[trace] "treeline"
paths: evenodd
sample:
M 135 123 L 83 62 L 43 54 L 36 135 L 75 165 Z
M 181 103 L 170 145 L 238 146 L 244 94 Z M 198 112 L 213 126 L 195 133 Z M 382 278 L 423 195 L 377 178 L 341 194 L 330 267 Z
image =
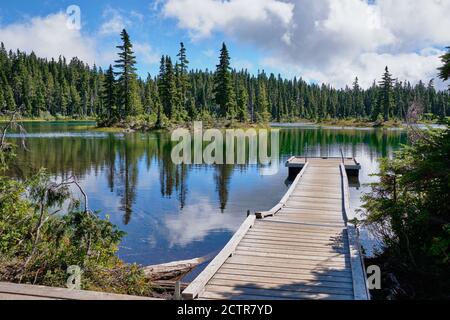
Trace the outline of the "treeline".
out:
M 436 90 L 432 81 L 426 84 L 421 81 L 416 85 L 398 81 L 390 74 L 387 66 L 380 82 L 376 82 L 368 89 L 361 88 L 357 77 L 352 85 L 342 89 L 336 89 L 328 85 L 310 84 L 301 79 L 287 80 L 273 74 L 267 74 L 263 71 L 254 76 L 246 70 L 239 71 L 231 68 L 230 56 L 225 43 L 222 47 L 218 64 L 215 71 L 190 70 L 185 47 L 182 42 L 179 53 L 175 59 L 168 56 L 162 56 L 159 75 L 153 77 L 149 75 L 145 80 L 138 78 L 135 67 L 136 62 L 131 41 L 127 31 L 121 33 L 122 44 L 118 46 L 118 60 L 105 71 L 95 65 L 91 67 L 76 58 L 68 62 L 61 56 L 57 61 L 39 58 L 33 53 L 7 51 L 2 43 L 0 49 L 0 111 L 5 112 L 19 108 L 24 116 L 33 117 L 54 116 L 75 117 L 95 117 L 108 126 L 130 117 L 145 115 L 151 116 L 159 127 L 165 123 L 218 118 L 242 122 L 290 121 L 297 119 L 308 119 L 313 120 L 353 118 L 386 121 L 392 119 L 405 119 L 408 108 L 415 99 L 421 101 L 424 113 L 440 117 L 447 116 L 450 105 L 450 97 L 448 92 Z

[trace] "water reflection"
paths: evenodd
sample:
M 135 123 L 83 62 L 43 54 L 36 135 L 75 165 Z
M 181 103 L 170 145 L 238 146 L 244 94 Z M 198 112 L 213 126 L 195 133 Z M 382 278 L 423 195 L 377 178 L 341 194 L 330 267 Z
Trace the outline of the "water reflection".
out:
M 400 145 L 406 142 L 406 134 L 402 131 L 370 130 L 348 130 L 305 128 L 292 128 L 280 130 L 280 171 L 274 176 L 260 176 L 258 165 L 174 165 L 171 160 L 172 143 L 168 134 L 157 132 L 145 134 L 138 133 L 125 135 L 111 134 L 93 134 L 78 126 L 42 125 L 29 124 L 27 129 L 33 137 L 28 140 L 28 151 L 18 150 L 19 159 L 13 173 L 24 178 L 44 166 L 52 174 L 59 177 L 66 177 L 76 174 L 90 196 L 91 208 L 105 213 L 128 234 L 119 253 L 124 260 L 146 264 L 158 263 L 207 255 L 215 252 L 223 246 L 245 218 L 247 210 L 256 211 L 270 208 L 277 203 L 287 189 L 285 182 L 287 175 L 284 163 L 291 155 L 328 156 L 340 156 L 341 148 L 345 156 L 355 156 L 362 165 L 360 181 L 350 181 L 352 207 L 358 207 L 360 193 L 368 189 L 363 185 L 372 180 L 369 174 L 378 171 L 378 157 L 391 156 Z

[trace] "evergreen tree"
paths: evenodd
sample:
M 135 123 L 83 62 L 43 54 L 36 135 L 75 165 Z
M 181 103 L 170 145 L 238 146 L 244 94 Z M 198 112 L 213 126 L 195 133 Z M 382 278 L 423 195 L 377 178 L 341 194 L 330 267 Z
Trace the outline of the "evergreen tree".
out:
M 365 115 L 364 104 L 363 97 L 360 86 L 359 85 L 359 80 L 357 76 L 353 84 L 352 93 L 352 116 L 355 117 L 364 117 Z
M 35 117 L 39 117 L 41 113 L 41 111 L 45 111 L 44 107 L 45 107 L 44 87 L 43 83 L 39 83 L 35 94 L 32 101 L 32 116 Z
M 108 122 L 113 123 L 118 121 L 120 117 L 117 110 L 116 101 L 116 83 L 113 69 L 112 65 L 110 65 L 104 76 L 104 81 L 101 95 L 104 115 L 108 118 Z
M 379 105 L 382 112 L 384 121 L 388 121 L 391 115 L 393 108 L 394 104 L 393 93 L 393 82 L 392 76 L 389 72 L 388 67 L 386 66 L 384 75 L 383 75 L 382 79 L 379 84 L 380 88 L 379 93 Z
M 4 97 L 3 88 L 3 84 L 0 83 L 0 88 L 1 86 L 0 93 L 0 113 L 2 113 L 8 110 L 6 102 Z
M 125 28 L 121 33 L 122 45 L 116 47 L 121 51 L 118 53 L 119 59 L 115 61 L 115 68 L 117 68 L 121 71 L 115 73 L 115 75 L 119 76 L 117 83 L 118 87 L 117 98 L 120 116 L 124 118 L 142 113 L 142 107 L 138 91 L 135 63 L 136 65 L 136 58 L 132 49 L 132 44 L 129 36 Z
M 166 115 L 169 119 L 174 119 L 178 116 L 177 113 L 179 111 L 177 107 L 177 96 L 176 79 L 172 62 L 171 58 L 167 56 L 165 60 L 165 74 L 163 80 L 164 86 L 164 90 L 161 99 L 163 101 L 164 111 Z
M 144 105 L 143 103 L 144 112 L 148 114 L 155 113 L 154 102 L 154 98 L 153 81 L 150 75 L 151 74 L 148 74 L 146 82 L 144 86 L 145 86 L 144 91 Z
M 165 97 L 166 91 L 165 79 L 166 77 L 166 64 L 165 57 L 164 54 L 161 58 L 160 63 L 160 69 L 157 81 L 159 103 L 157 115 L 157 126 L 160 127 L 162 126 L 162 115 L 163 111 L 165 113 L 167 108 L 166 103 Z
M 60 86 L 59 103 L 59 108 L 58 110 L 60 115 L 65 116 L 67 115 L 67 111 L 70 100 L 70 88 L 67 82 L 68 81 L 64 79 L 61 88 Z
M 245 86 L 242 81 L 239 84 L 238 94 L 237 103 L 237 117 L 238 121 L 243 122 L 247 122 L 248 120 L 248 112 L 247 108 L 248 104 L 248 95 L 247 90 Z
M 12 111 L 16 110 L 16 103 L 14 97 L 13 91 L 10 85 L 8 84 L 7 84 L 2 87 L 4 88 L 3 95 L 3 105 L 4 109 L 2 108 L 3 111 Z
M 185 106 L 188 100 L 188 96 L 187 95 L 188 91 L 190 88 L 190 84 L 188 74 L 188 68 L 189 62 L 187 59 L 186 53 L 186 49 L 183 42 L 181 42 L 180 45 L 180 50 L 177 56 L 178 58 L 178 80 L 180 93 L 181 103 L 182 106 Z
M 209 117 L 236 119 L 249 119 L 253 121 L 265 121 L 272 118 L 278 121 L 291 121 L 299 117 L 307 119 L 361 117 L 371 115 L 373 120 L 395 117 L 404 120 L 408 108 L 415 99 L 420 99 L 429 117 L 436 116 L 445 116 L 450 105 L 450 92 L 437 90 L 432 83 L 421 81 L 416 85 L 394 81 L 388 71 L 379 83 L 375 81 L 371 87 L 363 90 L 356 79 L 352 86 L 339 89 L 326 85 L 308 83 L 301 78 L 287 79 L 271 74 L 267 77 L 263 71 L 257 77 L 244 70 L 238 71 L 230 69 L 230 58 L 226 46 L 222 46 L 220 62 L 215 73 L 208 70 L 189 70 L 185 47 L 181 43 L 175 68 L 168 57 L 163 57 L 159 76 L 155 80 L 149 76 L 144 80 L 138 79 L 134 69 L 135 60 L 128 35 L 123 33 L 117 80 L 111 66 L 105 73 L 94 65 L 92 68 L 75 57 L 68 64 L 64 57 L 49 60 L 16 50 L 7 52 L 4 46 L 0 45 L 0 112 L 6 112 L 19 108 L 24 116 L 39 116 L 43 111 L 55 115 L 73 117 L 85 115 L 112 118 L 110 123 L 119 121 L 125 117 L 144 113 L 157 114 L 157 126 L 162 127 L 165 115 L 173 121 L 184 121 L 194 118 Z M 440 70 L 444 80 L 448 74 L 444 65 Z M 443 56 L 443 61 L 449 63 L 450 48 L 449 53 Z
M 256 115 L 256 120 L 259 122 L 263 123 L 267 123 L 270 119 L 270 113 L 268 112 L 269 104 L 268 102 L 266 89 L 264 84 L 263 81 L 260 81 L 258 88 L 256 99 L 257 110 Z
M 446 81 L 450 79 L 450 47 L 447 47 L 447 53 L 442 56 L 441 59 L 443 64 L 444 65 L 437 69 L 440 71 L 439 76 L 442 80 Z M 450 86 L 449 84 L 449 88 L 450 90 Z
M 219 63 L 216 67 L 216 71 L 214 80 L 215 84 L 214 90 L 215 100 L 219 108 L 219 115 L 231 119 L 235 119 L 235 95 L 232 83 L 232 76 L 230 70 L 230 59 L 227 47 L 224 42 L 220 53 Z

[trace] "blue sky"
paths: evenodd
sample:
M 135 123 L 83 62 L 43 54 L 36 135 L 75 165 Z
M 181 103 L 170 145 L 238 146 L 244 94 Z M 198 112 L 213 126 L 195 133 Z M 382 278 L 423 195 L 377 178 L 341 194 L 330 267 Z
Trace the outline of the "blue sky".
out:
M 0 41 L 4 42 L 7 48 L 34 51 L 42 57 L 77 56 L 90 64 L 95 63 L 103 67 L 112 63 L 116 56 L 115 46 L 120 42 L 118 32 L 124 27 L 128 30 L 135 46 L 140 76 L 145 77 L 148 71 L 153 75 L 157 74 L 160 55 L 165 54 L 175 57 L 181 40 L 186 44 L 191 68 L 214 69 L 217 62 L 218 52 L 223 41 L 227 43 L 232 57 L 232 66 L 238 69 L 245 68 L 255 74 L 261 69 L 290 78 L 297 76 L 311 82 L 325 82 L 341 88 L 351 84 L 357 75 L 362 85 L 367 86 L 380 77 L 386 64 L 397 78 L 414 82 L 435 78 L 445 46 L 450 45 L 450 1 L 406 0 L 231 0 L 132 0 L 126 1 L 98 0 L 94 1 L 80 0 L 9 1 L 1 0 L 0 11 Z M 66 10 L 69 5 L 77 5 L 81 10 L 81 30 L 68 30 L 66 26 Z M 443 84 L 436 80 L 437 85 L 444 88 Z
M 45 0 L 47 1 L 18 1 L 2 3 L 0 10 L 0 26 L 6 26 L 19 23 L 26 23 L 32 18 L 38 16 L 43 17 L 60 12 L 65 13 L 69 5 L 76 4 L 81 8 L 81 14 L 82 34 L 90 35 L 97 34 L 104 24 L 118 16 L 124 21 L 124 25 L 134 42 L 146 44 L 152 49 L 147 51 L 151 58 L 147 59 L 143 58 L 143 53 L 137 51 L 138 59 L 138 71 L 140 76 L 146 77 L 148 71 L 153 75 L 158 72 L 158 66 L 159 57 L 163 54 L 168 54 L 174 58 L 178 52 L 180 42 L 184 42 L 188 50 L 188 56 L 191 68 L 207 69 L 214 69 L 218 59 L 219 52 L 222 42 L 226 42 L 233 59 L 233 66 L 240 68 L 248 68 L 250 72 L 258 73 L 258 67 L 256 63 L 252 62 L 261 59 L 259 49 L 244 43 L 238 43 L 224 34 L 220 33 L 206 39 L 191 41 L 187 30 L 176 27 L 176 21 L 171 18 L 162 18 L 159 10 L 161 5 L 154 1 L 131 0 L 125 1 L 117 1 L 103 0 L 89 1 L 85 0 L 77 1 Z M 110 51 L 114 51 L 114 46 L 120 43 L 119 33 L 112 31 L 106 35 L 98 36 L 98 47 Z M 97 63 L 104 67 L 109 63 L 109 59 L 96 59 Z M 278 72 L 271 68 L 265 68 L 270 72 Z

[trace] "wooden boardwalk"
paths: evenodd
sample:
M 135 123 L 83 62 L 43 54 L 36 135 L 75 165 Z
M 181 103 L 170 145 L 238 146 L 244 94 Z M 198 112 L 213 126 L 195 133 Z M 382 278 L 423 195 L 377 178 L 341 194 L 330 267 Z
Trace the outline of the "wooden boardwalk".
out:
M 308 159 L 302 166 L 301 170 L 283 199 L 272 210 L 249 216 L 225 247 L 205 269 L 183 292 L 183 299 L 235 299 L 239 300 L 294 299 L 369 300 L 363 263 L 356 228 L 347 222 L 347 213 L 349 209 L 348 184 L 345 163 L 340 159 Z M 300 162 L 297 158 L 290 158 L 287 167 L 293 161 Z
M 0 300 L 163 300 L 154 298 L 125 295 L 81 290 L 72 290 L 64 288 L 58 288 L 41 286 L 0 282 Z

